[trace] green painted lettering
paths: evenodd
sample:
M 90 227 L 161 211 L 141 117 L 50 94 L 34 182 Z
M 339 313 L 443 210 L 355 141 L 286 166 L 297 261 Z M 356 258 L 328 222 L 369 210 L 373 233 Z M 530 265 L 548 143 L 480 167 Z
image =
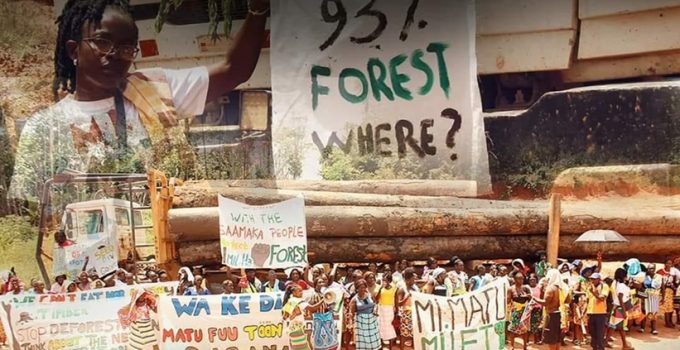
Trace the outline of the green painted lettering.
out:
M 422 50 L 418 49 L 413 52 L 411 59 L 411 63 L 412 67 L 421 71 L 425 74 L 426 78 L 425 84 L 421 87 L 420 87 L 418 92 L 420 95 L 424 95 L 428 94 L 431 90 L 433 86 L 434 80 L 434 75 L 432 70 L 422 59 L 424 54 Z
M 438 343 L 438 338 L 439 337 L 435 336 L 430 339 L 425 338 L 427 337 L 422 337 L 421 340 L 421 348 L 424 349 L 429 349 L 428 345 L 429 346 L 432 346 L 432 349 L 437 349 Z
M 444 43 L 432 43 L 427 47 L 427 51 L 435 53 L 437 57 L 438 66 L 439 70 L 440 86 L 448 99 L 450 92 L 450 83 L 447 70 L 446 63 L 443 53 L 448 47 L 448 45 Z
M 367 68 L 369 77 L 372 91 L 374 97 L 377 101 L 381 101 L 381 93 L 385 95 L 388 100 L 393 101 L 394 99 L 394 95 L 390 88 L 385 84 L 386 74 L 386 68 L 383 62 L 376 58 L 372 58 L 368 60 Z M 375 68 L 378 68 L 379 72 L 377 78 L 376 75 Z
M 470 340 L 466 341 L 465 339 L 465 335 L 468 334 L 472 334 L 477 333 L 478 329 L 470 329 L 466 330 L 462 330 L 461 333 L 461 350 L 465 350 L 467 345 L 470 345 L 477 344 L 477 340 L 475 339 Z
M 318 103 L 319 95 L 329 95 L 329 88 L 326 86 L 322 86 L 318 84 L 317 76 L 330 76 L 331 70 L 329 67 L 313 65 L 310 72 L 312 81 L 312 96 L 313 110 L 317 109 Z
M 487 324 L 489 325 L 481 326 L 479 329 L 479 331 L 484 331 L 485 341 L 485 348 L 486 350 L 490 350 L 490 345 L 489 334 L 488 330 L 495 327 L 494 326 L 493 324 Z
M 368 82 L 366 78 L 362 72 L 357 69 L 351 68 L 346 68 L 340 73 L 339 90 L 342 97 L 349 102 L 354 103 L 358 103 L 363 102 L 366 98 L 368 94 Z M 360 82 L 362 87 L 360 92 L 357 96 L 347 91 L 345 81 L 349 77 L 357 78 Z
M 400 74 L 397 70 L 398 66 L 407 60 L 407 56 L 402 54 L 394 57 L 390 60 L 389 64 L 390 76 L 392 83 L 393 89 L 395 94 L 403 99 L 408 101 L 412 100 L 411 92 L 401 85 L 411 80 L 409 76 L 404 74 Z

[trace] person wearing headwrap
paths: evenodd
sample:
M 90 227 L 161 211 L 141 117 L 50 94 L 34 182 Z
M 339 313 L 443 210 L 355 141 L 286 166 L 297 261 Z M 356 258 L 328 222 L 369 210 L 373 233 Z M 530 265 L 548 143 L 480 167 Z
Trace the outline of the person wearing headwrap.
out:
M 547 321 L 545 324 L 543 337 L 544 343 L 549 345 L 549 349 L 559 349 L 562 337 L 562 330 L 568 327 L 568 319 L 564 322 L 562 315 L 566 310 L 566 305 L 571 304 L 571 296 L 560 272 L 555 269 L 550 269 L 546 274 L 546 287 L 544 299 L 533 297 L 535 301 L 543 305 L 548 316 Z
M 641 264 L 639 260 L 635 258 L 630 258 L 632 259 L 628 259 L 624 264 L 624 267 L 627 271 L 627 276 L 630 278 L 634 277 L 642 272 L 642 269 Z
M 511 264 L 513 268 L 513 270 L 510 275 L 515 277 L 515 273 L 519 271 L 520 272 L 525 276 L 529 273 L 529 269 L 525 264 L 523 260 L 518 258 L 518 259 L 513 260 Z
M 74 281 L 68 281 L 64 284 L 66 284 L 66 293 L 73 293 L 78 292 L 78 287 L 76 282 Z
M 133 349 L 150 350 L 157 348 L 158 342 L 152 323 L 152 313 L 157 312 L 157 296 L 149 291 L 135 289 L 131 291 L 131 302 L 118 311 L 118 316 L 121 324 L 130 327 L 129 342 L 129 347 Z
M 194 286 L 194 276 L 190 268 L 185 266 L 185 267 L 180 268 L 178 273 L 179 281 L 178 286 L 176 291 L 178 295 L 184 295 L 184 294 L 188 288 Z
M 426 291 L 430 294 L 441 296 L 449 296 L 453 293 L 450 293 L 446 283 L 447 276 L 445 268 L 438 267 L 431 271 L 426 287 Z

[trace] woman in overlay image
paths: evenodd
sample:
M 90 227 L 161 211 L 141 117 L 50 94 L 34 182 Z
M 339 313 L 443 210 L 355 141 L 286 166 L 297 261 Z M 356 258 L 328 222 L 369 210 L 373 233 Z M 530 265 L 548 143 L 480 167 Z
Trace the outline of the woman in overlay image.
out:
M 68 94 L 54 105 L 33 115 L 24 126 L 18 145 L 9 198 L 37 201 L 43 184 L 55 174 L 68 170 L 87 173 L 120 173 L 143 172 L 151 168 L 162 170 L 171 176 L 193 177 L 195 154 L 185 135 L 180 121 L 203 113 L 206 102 L 216 100 L 250 78 L 260 55 L 270 0 L 249 0 L 247 17 L 222 61 L 209 67 L 201 66 L 177 70 L 157 68 L 129 72 L 138 53 L 138 31 L 128 0 L 68 0 L 57 20 L 58 32 L 55 54 L 55 78 L 53 87 L 55 98 L 63 91 Z M 180 167 L 170 165 L 180 162 Z

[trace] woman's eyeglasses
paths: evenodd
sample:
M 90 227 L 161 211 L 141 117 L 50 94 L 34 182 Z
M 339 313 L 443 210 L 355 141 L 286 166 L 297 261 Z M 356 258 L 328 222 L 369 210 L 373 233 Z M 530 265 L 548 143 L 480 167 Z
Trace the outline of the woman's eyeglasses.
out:
M 95 37 L 90 38 L 83 38 L 82 40 L 88 43 L 90 46 L 101 54 L 106 55 L 112 54 L 114 50 L 122 59 L 130 61 L 134 60 L 137 55 L 139 48 L 135 45 L 116 45 L 110 40 L 103 38 Z

